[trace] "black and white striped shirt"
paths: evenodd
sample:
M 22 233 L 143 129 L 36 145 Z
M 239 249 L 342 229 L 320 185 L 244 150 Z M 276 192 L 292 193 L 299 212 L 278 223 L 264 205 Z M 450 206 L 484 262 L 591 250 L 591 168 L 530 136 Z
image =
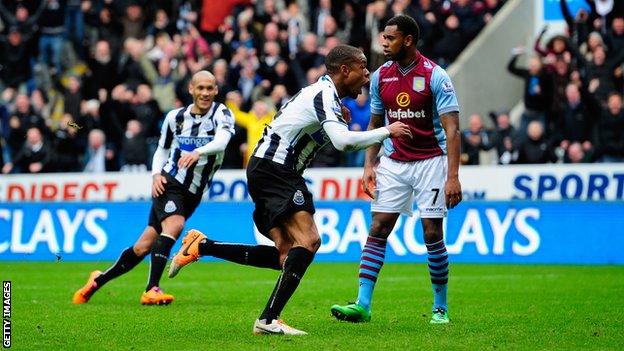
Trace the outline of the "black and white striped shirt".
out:
M 323 125 L 327 123 L 337 123 L 347 125 L 341 113 L 341 103 L 335 86 L 331 79 L 328 75 L 324 75 L 315 83 L 303 89 L 294 96 L 278 111 L 273 120 L 265 129 L 262 137 L 253 153 L 257 157 L 267 159 L 294 169 L 297 173 L 302 173 L 315 156 L 319 149 L 330 141 L 326 133 L 323 129 Z
M 205 115 L 195 115 L 190 112 L 193 105 L 173 110 L 166 115 L 162 128 L 159 143 L 159 147 L 170 150 L 168 159 L 162 170 L 173 177 L 191 193 L 201 195 L 206 187 L 210 185 L 213 176 L 223 162 L 223 152 L 212 155 L 201 155 L 196 164 L 187 169 L 178 167 L 178 162 L 183 153 L 190 152 L 212 141 L 217 130 L 224 129 L 234 134 L 234 115 L 227 107 L 220 103 L 214 101 Z

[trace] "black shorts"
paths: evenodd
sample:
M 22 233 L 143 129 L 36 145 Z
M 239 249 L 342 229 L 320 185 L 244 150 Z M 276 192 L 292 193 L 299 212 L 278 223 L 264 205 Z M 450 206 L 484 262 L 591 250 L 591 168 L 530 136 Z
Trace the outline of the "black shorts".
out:
M 257 228 L 262 234 L 268 237 L 270 228 L 278 227 L 285 216 L 301 211 L 306 211 L 313 215 L 315 211 L 312 195 L 307 188 L 304 178 L 293 170 L 272 161 L 252 156 L 247 167 L 247 180 L 249 193 L 255 205 L 255 209 L 253 213 L 253 218 Z
M 166 178 L 167 182 L 164 186 L 166 191 L 158 197 L 153 199 L 148 222 L 148 225 L 154 227 L 158 234 L 162 232 L 161 222 L 168 217 L 172 215 L 180 215 L 187 219 L 190 217 L 201 202 L 201 195 L 195 195 L 190 192 L 181 184 L 167 173 L 162 171 L 162 175 Z

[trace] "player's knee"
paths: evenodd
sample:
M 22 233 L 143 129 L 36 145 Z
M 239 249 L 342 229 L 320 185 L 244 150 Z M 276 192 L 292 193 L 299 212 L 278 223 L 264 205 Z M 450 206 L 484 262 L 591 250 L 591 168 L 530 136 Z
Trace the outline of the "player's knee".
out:
M 314 235 L 310 235 L 305 241 L 302 246 L 313 253 L 316 253 L 320 247 L 321 243 L 320 235 L 316 234 Z
M 152 244 L 152 242 L 138 242 L 140 243 L 136 243 L 133 247 L 133 250 L 136 255 L 140 257 L 145 256 L 150 253 Z
M 390 234 L 394 226 L 394 223 L 384 222 L 386 221 L 373 220 L 372 224 L 371 225 L 370 235 L 374 237 L 385 238 L 387 238 Z
M 433 243 L 438 241 L 442 239 L 443 237 L 443 233 L 435 230 L 425 230 L 424 233 L 425 242 L 428 243 Z
M 182 231 L 185 225 L 185 221 L 184 217 L 180 216 L 171 216 L 163 221 L 163 232 L 169 235 L 178 236 Z

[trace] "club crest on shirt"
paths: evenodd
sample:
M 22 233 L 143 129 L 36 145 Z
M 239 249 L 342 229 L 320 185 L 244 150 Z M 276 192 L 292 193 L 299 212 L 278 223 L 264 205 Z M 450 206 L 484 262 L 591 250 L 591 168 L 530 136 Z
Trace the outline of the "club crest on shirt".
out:
M 423 77 L 414 77 L 413 81 L 413 85 L 412 87 L 414 91 L 419 92 L 423 91 L 425 88 L 425 78 Z
M 293 202 L 297 205 L 302 205 L 306 202 L 305 201 L 303 194 L 301 190 L 297 190 L 294 195 L 293 198 Z
M 164 210 L 166 213 L 170 213 L 174 212 L 177 208 L 174 202 L 170 200 L 166 204 Z

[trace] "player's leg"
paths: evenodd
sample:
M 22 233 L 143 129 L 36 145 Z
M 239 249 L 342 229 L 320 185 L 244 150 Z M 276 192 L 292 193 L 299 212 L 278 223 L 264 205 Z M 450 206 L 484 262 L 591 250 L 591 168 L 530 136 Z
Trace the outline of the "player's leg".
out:
M 371 307 L 373 292 L 380 272 L 385 260 L 386 242 L 400 214 L 411 215 L 412 208 L 413 190 L 410 179 L 405 177 L 409 164 L 398 162 L 382 157 L 377 172 L 377 180 L 376 184 L 377 196 L 371 205 L 372 213 L 372 222 L 368 238 L 362 252 L 359 269 L 359 282 L 358 297 L 355 303 L 344 305 L 335 305 L 331 306 L 331 312 L 337 319 L 355 322 L 368 322 L 371 317 Z
M 280 227 L 275 227 L 270 229 L 266 229 L 270 224 L 263 224 L 266 222 L 264 214 L 260 215 L 257 208 L 254 212 L 254 220 L 257 224 L 261 232 L 275 243 L 275 246 L 261 245 L 251 245 L 221 242 L 212 240 L 198 230 L 193 229 L 189 230 L 183 239 L 183 242 L 179 252 L 174 256 L 169 269 L 169 278 L 175 277 L 182 268 L 187 265 L 198 260 L 202 256 L 211 256 L 235 263 L 252 266 L 260 268 L 268 268 L 277 270 L 281 270 L 287 251 L 283 251 L 287 246 L 290 239 L 282 235 Z M 282 248 L 281 253 L 278 248 Z
M 152 288 L 159 286 L 159 282 L 169 257 L 172 246 L 174 245 L 184 226 L 185 222 L 185 218 L 180 215 L 173 215 L 166 218 L 162 221 L 162 232 L 155 241 L 151 253 L 151 263 L 148 284 L 146 288 L 146 292 Z
M 416 171 L 418 178 L 415 187 L 415 192 L 421 219 L 425 242 L 428 253 L 428 265 L 434 298 L 431 323 L 439 324 L 448 322 L 447 288 L 448 284 L 449 267 L 448 255 L 444 241 L 443 232 L 443 219 L 447 212 L 444 193 L 447 169 L 447 160 L 445 156 L 440 156 L 418 162 Z
M 371 307 L 373 292 L 380 272 L 385 260 L 387 238 L 391 232 L 400 213 L 387 213 L 373 212 L 372 217 L 372 223 L 367 240 L 362 252 L 359 268 L 358 278 L 359 282 L 358 295 L 356 302 L 345 305 L 332 305 L 331 312 L 337 319 L 354 322 L 368 322 L 371 318 Z
M 449 267 L 448 255 L 443 237 L 443 218 L 421 218 L 425 241 L 428 253 L 428 265 L 432 286 L 434 302 L 433 302 L 431 323 L 437 324 L 448 323 L 447 287 L 448 285 Z
M 254 325 L 254 333 L 259 334 L 269 334 L 280 333 L 276 330 L 281 328 L 284 333 L 295 335 L 302 335 L 306 333 L 284 325 L 279 321 L 279 317 L 284 307 L 297 288 L 307 269 L 312 262 L 315 254 L 320 246 L 320 237 L 311 213 L 304 211 L 300 211 L 291 215 L 283 221 L 282 230 L 282 234 L 286 234 L 292 240 L 292 247 L 289 249 L 284 262 L 284 268 L 268 301 L 264 310 Z
M 92 272 L 87 283 L 73 295 L 73 303 L 79 304 L 88 302 L 92 295 L 104 285 L 111 280 L 116 278 L 126 273 L 131 270 L 142 261 L 145 256 L 149 253 L 152 245 L 158 235 L 156 231 L 153 227 L 148 225 L 145 229 L 140 237 L 134 245 L 125 249 L 115 263 L 104 272 L 96 271 Z

